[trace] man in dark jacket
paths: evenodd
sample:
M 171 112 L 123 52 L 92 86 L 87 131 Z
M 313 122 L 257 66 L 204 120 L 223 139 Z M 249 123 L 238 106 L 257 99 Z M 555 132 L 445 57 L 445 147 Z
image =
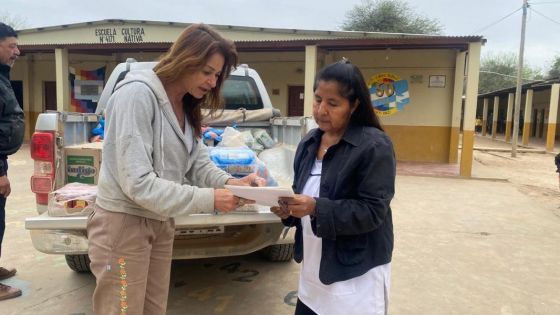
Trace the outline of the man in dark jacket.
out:
M 16 98 L 10 82 L 9 76 L 11 68 L 20 54 L 17 41 L 17 34 L 12 27 L 0 22 L 0 257 L 2 253 L 1 246 L 5 228 L 5 211 L 6 199 L 9 195 L 11 191 L 10 183 L 7 174 L 8 167 L 7 160 L 8 155 L 15 153 L 20 147 L 22 143 L 24 134 L 24 114 Z M 21 295 L 22 293 L 20 289 L 5 285 L 0 283 L 0 300 L 10 299 Z M 0 267 L 0 281 L 15 276 L 16 270 Z
M 560 153 L 555 156 L 555 164 L 557 169 L 556 172 L 559 173 L 559 189 L 560 187 Z

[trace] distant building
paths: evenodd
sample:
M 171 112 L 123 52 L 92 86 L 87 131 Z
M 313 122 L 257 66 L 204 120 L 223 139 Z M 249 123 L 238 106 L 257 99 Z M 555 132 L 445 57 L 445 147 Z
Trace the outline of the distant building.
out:
M 546 140 L 546 147 L 547 151 L 553 151 L 556 139 L 560 131 L 560 119 L 558 113 L 560 86 L 560 78 L 552 79 L 527 83 L 522 85 L 522 92 L 520 105 L 519 126 L 519 134 L 522 138 L 519 144 L 528 145 L 531 138 L 538 138 Z M 485 123 L 482 132 L 484 136 L 487 133 L 491 134 L 493 138 L 500 137 L 509 142 L 512 136 L 513 130 L 515 95 L 516 88 L 515 86 L 479 95 L 477 105 L 477 115 L 482 116 Z

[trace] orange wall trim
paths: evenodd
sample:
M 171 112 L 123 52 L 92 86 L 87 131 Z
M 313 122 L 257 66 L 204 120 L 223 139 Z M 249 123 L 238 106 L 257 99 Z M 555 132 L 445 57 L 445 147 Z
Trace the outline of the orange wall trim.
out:
M 529 140 L 531 127 L 531 123 L 529 121 L 528 123 L 524 123 L 522 135 L 522 144 L 526 146 L 529 144 Z
M 397 160 L 404 161 L 430 162 L 449 163 L 450 141 L 451 127 L 421 126 L 413 126 L 385 125 L 384 128 L 393 141 Z
M 511 121 L 507 121 L 506 124 L 505 137 L 505 141 L 508 142 L 511 140 L 512 127 L 512 123 Z
M 460 132 L 459 127 L 452 127 L 450 131 L 450 137 L 449 154 L 449 158 L 448 162 L 451 163 L 457 163 L 458 161 L 458 152 L 459 138 L 459 134 Z
M 471 177 L 472 171 L 473 152 L 474 140 L 474 131 L 463 131 L 462 148 L 463 148 L 461 156 L 460 171 L 460 176 L 465 177 Z
M 546 146 L 546 150 L 550 152 L 554 150 L 555 139 L 556 133 L 556 124 L 548 124 L 547 133 Z

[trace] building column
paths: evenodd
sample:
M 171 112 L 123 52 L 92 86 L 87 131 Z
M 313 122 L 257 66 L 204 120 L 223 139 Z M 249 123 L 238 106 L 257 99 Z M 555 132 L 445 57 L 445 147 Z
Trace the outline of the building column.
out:
M 24 140 L 29 140 L 35 128 L 36 114 L 32 105 L 34 104 L 33 99 L 34 95 L 33 94 L 33 56 L 31 54 L 21 59 L 24 59 L 18 62 L 18 66 L 23 66 L 23 78 L 22 82 L 23 88 L 23 104 L 21 104 L 24 110 L 26 127 L 25 129 Z
M 529 143 L 529 141 L 531 129 L 532 107 L 533 94 L 533 90 L 532 89 L 528 89 L 526 93 L 526 100 L 524 112 L 524 123 L 522 135 L 522 144 L 526 147 Z
M 505 137 L 505 141 L 508 142 L 511 140 L 512 124 L 513 109 L 514 103 L 514 97 L 515 97 L 514 93 L 509 93 L 508 96 L 507 111 L 506 124 Z
M 452 115 L 450 135 L 449 156 L 448 163 L 457 163 L 458 159 L 458 151 L 461 117 L 464 76 L 464 72 L 466 52 L 458 52 L 456 56 L 454 83 L 453 105 L 452 110 Z
M 465 108 L 462 145 L 460 169 L 460 176 L 467 177 L 471 177 L 472 171 L 473 152 L 474 142 L 474 128 L 476 116 L 477 99 L 479 79 L 481 42 L 470 42 L 469 46 L 466 91 Z
M 55 51 L 56 82 L 57 109 L 57 111 L 61 112 L 70 110 L 70 95 L 69 72 L 69 67 L 68 50 L 65 48 L 56 48 Z
M 114 70 L 122 57 L 120 53 L 113 53 L 110 59 L 106 61 L 106 73 L 109 74 Z M 108 77 L 110 75 L 107 75 L 107 79 Z
M 554 83 L 551 88 L 551 95 L 549 108 L 548 119 L 547 133 L 546 150 L 550 152 L 554 150 L 555 139 L 556 133 L 557 119 L 558 107 L 560 92 L 560 83 Z
M 318 51 L 317 46 L 313 45 L 305 47 L 305 76 L 304 99 L 304 116 L 312 116 L 313 96 L 313 89 L 314 81 L 317 70 L 317 55 Z
M 482 127 L 482 131 L 481 129 L 482 136 L 486 136 L 487 128 L 488 110 L 488 106 L 489 100 L 486 98 L 484 98 L 483 101 L 483 110 Z
M 499 96 L 495 96 L 494 99 L 493 107 L 492 126 L 492 139 L 495 139 L 497 134 L 497 125 L 499 109 L 499 100 L 500 100 Z

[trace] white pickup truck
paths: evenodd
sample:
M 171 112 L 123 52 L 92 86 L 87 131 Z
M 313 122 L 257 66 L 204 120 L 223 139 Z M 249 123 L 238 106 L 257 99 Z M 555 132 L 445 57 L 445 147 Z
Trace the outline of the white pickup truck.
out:
M 87 143 L 91 136 L 91 130 L 97 126 L 103 110 L 120 74 L 131 69 L 153 67 L 155 63 L 128 61 L 117 66 L 108 79 L 99 101 L 96 113 L 55 112 L 49 111 L 39 115 L 31 142 L 31 155 L 34 162 L 34 173 L 31 179 L 31 189 L 36 195 L 38 216 L 26 219 L 25 226 L 30 232 L 34 248 L 46 254 L 64 254 L 68 265 L 72 270 L 79 272 L 89 272 L 88 243 L 86 229 L 86 216 L 50 216 L 47 210 L 49 197 L 49 193 L 67 184 L 68 167 L 66 164 L 65 153 L 68 147 Z M 173 253 L 174 259 L 185 259 L 242 255 L 261 250 L 266 257 L 273 261 L 289 261 L 293 255 L 293 233 L 282 233 L 284 228 L 279 219 L 274 214 L 265 211 L 245 212 L 217 215 L 195 214 L 176 217 L 176 234 Z M 280 112 L 274 109 L 264 85 L 257 72 L 242 64 L 234 70 L 224 84 L 223 95 L 226 103 L 225 120 L 213 120 L 212 126 L 223 127 L 234 123 L 240 128 L 265 128 L 282 149 L 275 159 L 281 162 L 285 178 L 292 178 L 292 164 L 296 145 L 313 125 L 314 121 L 304 117 L 278 117 Z

